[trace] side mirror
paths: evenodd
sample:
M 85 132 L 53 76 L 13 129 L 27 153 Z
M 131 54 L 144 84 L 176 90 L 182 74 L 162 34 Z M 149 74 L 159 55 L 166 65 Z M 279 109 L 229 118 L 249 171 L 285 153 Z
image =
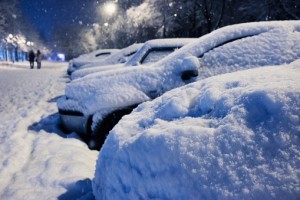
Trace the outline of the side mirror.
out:
M 181 78 L 183 78 L 181 79 L 185 81 L 191 79 L 193 77 L 197 77 L 198 75 L 198 70 L 189 70 L 182 72 Z
M 184 58 L 181 65 L 182 65 L 182 71 L 181 76 L 182 80 L 186 81 L 194 77 L 197 77 L 199 73 L 198 74 L 198 70 L 200 67 L 200 62 L 198 58 L 194 56 L 190 56 L 185 58 Z

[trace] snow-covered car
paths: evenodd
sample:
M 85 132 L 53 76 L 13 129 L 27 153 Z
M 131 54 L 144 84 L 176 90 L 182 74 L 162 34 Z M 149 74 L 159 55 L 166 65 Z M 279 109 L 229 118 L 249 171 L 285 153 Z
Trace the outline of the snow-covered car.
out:
M 65 95 L 58 100 L 58 108 L 63 123 L 68 130 L 77 132 L 83 135 L 87 135 L 90 148 L 100 148 L 106 136 L 123 115 L 130 113 L 135 107 L 141 103 L 155 98 L 170 90 L 194 81 L 215 75 L 226 73 L 249 68 L 272 65 L 279 65 L 292 62 L 300 57 L 300 21 L 284 21 L 282 22 L 271 22 L 249 23 L 230 26 L 219 29 L 198 39 L 197 41 L 187 45 L 176 51 L 153 65 L 119 69 L 92 74 L 73 81 L 66 86 Z
M 135 55 L 135 54 L 143 45 L 143 43 L 135 43 L 131 45 L 122 49 L 119 51 L 112 54 L 106 58 L 101 60 L 84 65 L 78 70 L 75 72 L 74 73 L 81 71 L 87 68 L 97 67 L 106 66 L 106 65 L 111 66 L 109 65 L 123 64 L 127 62 L 131 57 Z
M 114 53 L 120 50 L 118 49 L 98 49 L 100 50 L 93 51 L 93 52 L 81 55 L 80 56 L 69 61 L 69 65 L 67 71 L 67 72 L 69 75 L 73 73 L 74 71 L 78 70 L 81 66 L 94 62 L 96 62 L 109 56 L 113 53 Z
M 299 165 L 300 141 L 300 59 L 287 65 L 262 67 L 245 70 L 214 76 L 173 90 L 150 102 L 142 104 L 129 115 L 124 117 L 113 129 L 108 136 L 98 156 L 95 177 L 93 181 L 93 193 L 96 199 L 196 199 L 241 199 L 298 199 L 300 195 Z
M 72 80 L 83 77 L 90 74 L 97 72 L 108 70 L 117 69 L 122 67 L 135 66 L 145 65 L 149 65 L 158 61 L 162 59 L 176 50 L 191 42 L 195 42 L 196 38 L 166 38 L 162 39 L 158 39 L 150 40 L 144 43 L 140 48 L 126 63 L 117 65 L 112 65 L 97 67 L 97 62 L 89 65 L 83 66 L 83 68 L 90 67 L 87 69 L 81 69 L 73 73 L 71 77 Z M 90 66 L 94 66 L 91 69 Z

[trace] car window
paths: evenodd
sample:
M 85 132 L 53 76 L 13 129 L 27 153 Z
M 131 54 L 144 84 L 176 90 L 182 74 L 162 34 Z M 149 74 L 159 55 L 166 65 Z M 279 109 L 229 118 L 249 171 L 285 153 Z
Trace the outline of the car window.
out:
M 156 62 L 160 60 L 173 52 L 177 49 L 179 48 L 158 48 L 156 49 L 152 49 L 145 55 L 141 61 L 141 64 L 144 64 Z

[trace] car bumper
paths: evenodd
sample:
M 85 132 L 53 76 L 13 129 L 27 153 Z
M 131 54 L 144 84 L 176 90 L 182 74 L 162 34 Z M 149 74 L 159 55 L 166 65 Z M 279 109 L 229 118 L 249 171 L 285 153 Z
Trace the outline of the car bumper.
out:
M 81 112 L 73 111 L 59 110 L 59 112 L 62 124 L 65 130 L 69 132 L 76 132 L 76 133 L 85 135 L 88 134 L 90 128 L 89 125 L 89 117 L 82 114 Z

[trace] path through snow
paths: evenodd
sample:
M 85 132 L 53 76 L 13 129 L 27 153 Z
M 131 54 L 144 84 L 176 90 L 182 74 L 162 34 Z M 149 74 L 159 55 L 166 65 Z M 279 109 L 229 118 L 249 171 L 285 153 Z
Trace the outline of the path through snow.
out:
M 44 62 L 41 70 L 34 69 L 30 70 L 27 62 L 9 66 L 0 65 L 0 92 L 1 96 L 0 107 L 0 199 L 39 199 L 43 196 L 43 199 L 72 199 L 80 197 L 84 199 L 93 199 L 91 191 L 91 179 L 94 174 L 95 162 L 98 152 L 90 151 L 84 143 L 74 137 L 69 139 L 61 132 L 57 129 L 58 115 L 55 101 L 57 97 L 63 94 L 65 84 L 68 79 L 64 77 L 66 73 L 66 63 L 56 63 Z

